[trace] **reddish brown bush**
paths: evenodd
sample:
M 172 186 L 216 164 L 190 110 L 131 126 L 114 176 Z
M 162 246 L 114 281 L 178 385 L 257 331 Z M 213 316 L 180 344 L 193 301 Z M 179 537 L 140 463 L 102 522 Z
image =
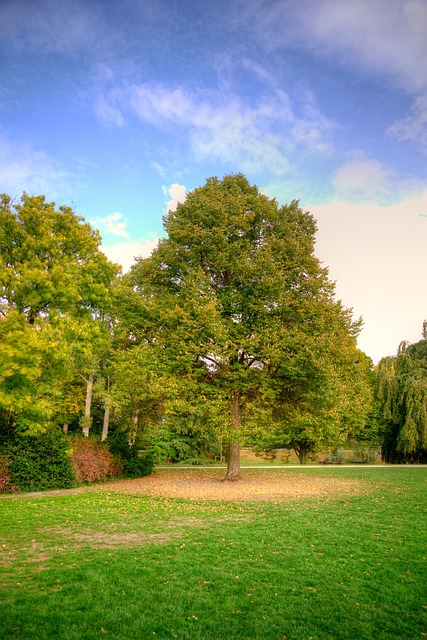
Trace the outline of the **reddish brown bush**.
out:
M 10 464 L 8 460 L 0 455 L 0 493 L 8 493 L 19 492 L 19 490 L 11 481 L 11 477 Z
M 87 482 L 102 481 L 109 477 L 118 477 L 123 475 L 123 466 L 119 459 L 111 453 L 107 445 L 98 442 L 90 438 L 75 438 L 72 442 L 72 449 L 71 464 L 76 476 L 77 482 Z

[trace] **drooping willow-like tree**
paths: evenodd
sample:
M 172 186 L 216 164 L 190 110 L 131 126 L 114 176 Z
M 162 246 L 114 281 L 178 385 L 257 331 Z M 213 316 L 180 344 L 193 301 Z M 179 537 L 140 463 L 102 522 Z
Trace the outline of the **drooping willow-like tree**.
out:
M 413 462 L 422 463 L 427 462 L 427 340 L 426 323 L 424 323 L 423 340 L 413 344 L 402 342 L 396 356 L 384 358 L 380 362 L 378 368 L 378 398 L 381 403 L 384 417 L 386 423 L 385 427 L 383 449 L 383 458 L 388 462 Z

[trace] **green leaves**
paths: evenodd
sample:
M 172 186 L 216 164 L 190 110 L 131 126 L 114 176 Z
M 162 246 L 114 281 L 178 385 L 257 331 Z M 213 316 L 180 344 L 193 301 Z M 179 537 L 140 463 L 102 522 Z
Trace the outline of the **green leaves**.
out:
M 72 312 L 74 316 L 107 310 L 109 301 L 109 285 L 120 269 L 108 261 L 99 249 L 101 238 L 82 217 L 77 216 L 68 206 L 55 209 L 54 203 L 47 203 L 43 196 L 31 197 L 23 194 L 20 204 L 13 204 L 8 196 L 2 195 L 0 202 L 0 299 L 7 308 L 13 308 L 25 314 L 31 324 L 40 313 Z
M 349 312 L 333 299 L 334 288 L 313 252 L 316 226 L 311 215 L 301 210 L 296 201 L 282 207 L 250 185 L 242 174 L 208 179 L 205 185 L 188 194 L 185 202 L 165 218 L 166 239 L 162 240 L 150 258 L 138 261 L 124 281 L 130 289 L 122 298 L 125 303 L 121 323 L 129 329 L 131 351 L 143 349 L 147 376 L 161 371 L 162 386 L 174 388 L 176 413 L 180 413 L 178 398 L 182 393 L 186 404 L 193 404 L 201 389 L 210 402 L 220 398 L 224 407 L 238 396 L 238 412 L 233 415 L 233 431 L 241 431 L 241 424 L 254 425 L 253 415 L 268 411 L 270 424 L 285 424 L 288 432 L 296 422 L 315 435 L 315 441 L 328 429 L 336 435 L 354 427 L 356 411 L 351 419 L 350 397 L 359 410 L 369 403 L 370 395 L 364 380 L 370 364 L 366 359 L 359 373 L 355 364 L 364 358 L 356 352 L 354 336 L 358 330 Z M 147 395 L 140 393 L 141 408 L 147 401 Z M 339 402 L 345 409 L 337 409 Z
M 427 458 L 427 340 L 423 339 L 417 343 L 410 345 L 404 342 L 400 346 L 397 356 L 385 358 L 379 362 L 377 374 L 378 388 L 377 394 L 386 424 L 384 437 L 383 454 L 388 462 L 425 462 Z
M 110 291 L 112 281 L 120 270 L 99 251 L 101 238 L 95 230 L 68 207 L 55 207 L 54 203 L 46 203 L 44 196 L 30 197 L 25 194 L 17 205 L 6 195 L 0 196 L 0 410 L 21 431 L 37 433 L 46 431 L 52 423 L 75 413 L 80 391 L 75 382 L 75 375 L 92 375 L 99 370 L 101 360 L 108 350 L 110 335 L 105 322 L 111 309 Z
M 37 433 L 45 431 L 55 412 L 60 386 L 60 381 L 63 377 L 63 363 L 58 345 L 62 336 L 45 320 L 38 320 L 35 325 L 28 325 L 23 315 L 11 310 L 0 322 L 0 406 L 3 411 L 16 416 L 16 422 L 19 430 Z

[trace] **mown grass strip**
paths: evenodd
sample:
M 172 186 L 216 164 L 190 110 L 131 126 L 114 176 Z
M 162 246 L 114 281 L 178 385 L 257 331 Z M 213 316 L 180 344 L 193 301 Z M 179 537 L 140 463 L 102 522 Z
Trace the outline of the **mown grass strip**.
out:
M 427 602 L 426 497 L 427 469 L 377 469 L 301 471 L 362 479 L 368 490 L 363 494 L 278 503 L 244 503 L 188 501 L 103 493 L 34 498 L 4 498 L 0 499 L 2 559 L 1 601 L 0 605 L 1 635 L 5 640 L 59 638 L 66 640 L 102 638 L 126 639 L 273 639 L 422 638 L 427 632 Z

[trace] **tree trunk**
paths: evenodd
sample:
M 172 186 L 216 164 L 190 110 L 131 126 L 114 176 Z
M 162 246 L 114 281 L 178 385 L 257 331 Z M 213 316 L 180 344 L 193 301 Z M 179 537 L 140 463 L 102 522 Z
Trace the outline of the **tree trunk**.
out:
M 87 388 L 86 395 L 85 411 L 84 416 L 85 419 L 83 429 L 83 433 L 85 437 L 89 436 L 90 421 L 91 413 L 91 406 L 93 390 L 94 378 L 94 374 L 91 373 L 86 381 Z
M 241 418 L 242 410 L 238 392 L 236 392 L 231 399 L 229 407 L 230 415 L 230 428 L 231 426 L 230 441 L 228 451 L 228 465 L 227 472 L 223 480 L 237 481 L 241 478 L 240 469 L 240 452 L 239 435 L 241 424 Z
M 103 442 L 107 439 L 109 426 L 110 411 L 110 407 L 105 407 L 104 413 L 103 426 L 101 438 L 102 443 Z
M 139 412 L 138 410 L 133 413 L 132 420 L 133 425 L 129 435 L 128 443 L 129 447 L 131 447 L 135 444 L 136 436 L 137 438 L 138 424 L 138 420 Z
M 63 430 L 64 434 L 67 434 L 68 432 L 69 425 L 68 423 L 64 423 L 63 426 Z
M 101 437 L 101 441 L 103 442 L 107 439 L 109 427 L 110 411 L 110 409 L 107 403 L 108 402 L 108 398 L 106 403 L 104 399 L 105 404 L 103 426 Z M 109 392 L 110 388 L 110 379 L 108 375 L 107 380 L 107 392 Z
M 307 462 L 307 458 L 308 448 L 305 444 L 299 444 L 301 445 L 297 448 L 295 450 L 298 456 L 300 464 L 304 466 Z

